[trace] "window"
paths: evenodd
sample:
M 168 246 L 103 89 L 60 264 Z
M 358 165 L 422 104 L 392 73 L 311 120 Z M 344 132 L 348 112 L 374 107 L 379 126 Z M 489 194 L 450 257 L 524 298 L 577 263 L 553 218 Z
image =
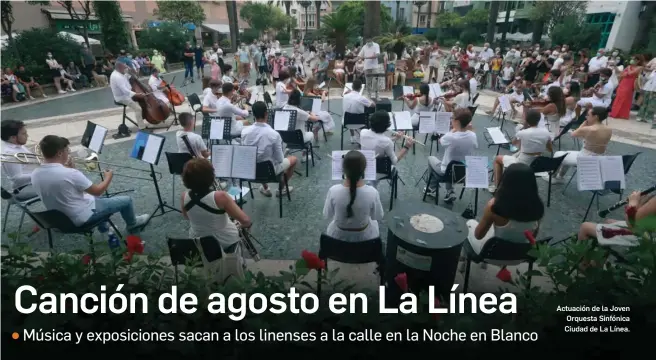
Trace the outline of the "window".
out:
M 426 25 L 426 15 L 420 15 L 419 18 L 419 25 L 423 27 L 424 26 Z
M 490 9 L 491 4 L 488 0 L 488 2 L 485 2 L 484 7 L 486 10 Z
M 400 7 L 399 12 L 400 19 L 405 19 L 405 8 L 401 8 Z M 399 20 L 398 18 L 397 20 Z
M 608 40 L 609 35 L 613 26 L 615 18 L 615 14 L 611 13 L 601 13 L 599 14 L 594 14 L 588 15 L 587 20 L 588 23 L 594 24 L 599 26 L 601 31 L 601 36 L 600 41 L 598 45 L 599 48 L 605 48 Z
M 308 28 L 312 28 L 315 27 L 315 15 L 308 15 Z

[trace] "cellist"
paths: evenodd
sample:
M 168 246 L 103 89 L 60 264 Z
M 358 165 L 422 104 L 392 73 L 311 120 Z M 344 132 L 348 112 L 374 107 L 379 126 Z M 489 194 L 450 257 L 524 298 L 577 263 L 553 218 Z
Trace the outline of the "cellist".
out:
M 145 125 L 143 119 L 141 106 L 135 101 L 143 100 L 146 95 L 133 92 L 127 76 L 128 68 L 126 64 L 118 61 L 115 68 L 110 77 L 110 85 L 113 96 L 115 102 L 122 104 L 134 110 L 134 118 L 140 129 L 145 129 Z
M 148 84 L 152 90 L 155 97 L 164 102 L 170 106 L 170 102 L 168 98 L 164 92 L 167 89 L 162 80 L 159 76 L 159 69 L 153 68 L 151 72 L 151 75 L 148 81 Z

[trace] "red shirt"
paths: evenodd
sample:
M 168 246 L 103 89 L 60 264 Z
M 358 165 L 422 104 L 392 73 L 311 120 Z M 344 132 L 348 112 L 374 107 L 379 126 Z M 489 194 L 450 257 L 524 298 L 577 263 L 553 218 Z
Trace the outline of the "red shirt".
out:
M 467 69 L 469 67 L 468 63 L 469 57 L 468 59 L 468 55 L 465 54 L 461 56 L 459 62 L 460 66 L 463 71 Z

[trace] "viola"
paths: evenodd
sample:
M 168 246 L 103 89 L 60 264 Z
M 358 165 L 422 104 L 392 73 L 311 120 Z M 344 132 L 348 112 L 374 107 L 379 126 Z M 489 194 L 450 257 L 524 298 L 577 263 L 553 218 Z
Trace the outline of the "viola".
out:
M 151 89 L 140 81 L 137 76 L 132 76 L 128 79 L 133 92 L 144 95 L 145 96 L 137 101 L 142 109 L 142 117 L 149 123 L 155 125 L 159 124 L 167 119 L 170 114 L 170 108 L 165 102 L 159 99 L 152 93 Z
M 171 104 L 175 106 L 179 106 L 183 104 L 185 100 L 185 96 L 171 85 L 170 85 L 162 79 L 160 77 L 161 81 L 161 86 L 165 86 L 166 88 L 167 97 L 171 103 Z
M 543 107 L 547 105 L 550 101 L 547 99 L 534 99 L 536 100 L 526 101 L 525 100 L 524 105 L 528 107 Z

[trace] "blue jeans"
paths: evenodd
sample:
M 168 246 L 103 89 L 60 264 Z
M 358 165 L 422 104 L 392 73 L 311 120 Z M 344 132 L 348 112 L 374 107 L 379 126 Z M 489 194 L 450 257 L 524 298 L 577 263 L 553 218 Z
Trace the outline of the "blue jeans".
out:
M 136 225 L 136 217 L 134 211 L 133 203 L 131 197 L 127 196 L 115 196 L 110 198 L 102 197 L 97 197 L 95 200 L 95 210 L 93 210 L 93 215 L 89 218 L 85 224 L 90 224 L 115 213 L 120 212 L 121 216 L 126 224 L 127 228 Z M 98 230 L 102 233 L 106 233 L 109 228 L 107 223 L 104 222 L 98 225 Z
M 184 63 L 185 69 L 185 80 L 188 76 L 189 77 L 193 78 L 193 62 L 186 62 Z

